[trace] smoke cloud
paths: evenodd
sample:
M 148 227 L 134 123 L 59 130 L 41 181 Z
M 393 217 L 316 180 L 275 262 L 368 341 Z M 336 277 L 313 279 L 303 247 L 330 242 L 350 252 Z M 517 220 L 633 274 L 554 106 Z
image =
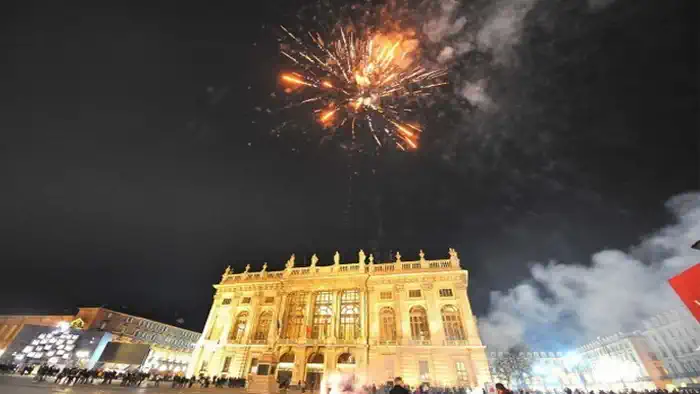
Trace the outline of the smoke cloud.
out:
M 487 345 L 502 349 L 522 343 L 533 342 L 528 339 L 538 333 L 545 336 L 559 336 L 559 342 L 574 346 L 597 337 L 641 328 L 642 320 L 662 311 L 680 307 L 681 303 L 667 282 L 670 277 L 700 261 L 700 252 L 692 249 L 691 245 L 700 238 L 700 191 L 672 197 L 666 205 L 676 218 L 676 223 L 663 228 L 645 239 L 627 253 L 619 250 L 606 250 L 593 254 L 591 265 L 565 264 L 555 262 L 534 264 L 531 269 L 532 278 L 505 292 L 492 292 L 490 312 L 479 323 L 482 338 Z
M 508 66 L 514 64 L 514 49 L 520 41 L 526 15 L 533 8 L 537 0 L 503 0 L 488 4 L 484 9 L 478 10 L 472 9 L 464 16 L 458 0 L 439 0 L 434 11 L 426 20 L 422 28 L 423 32 L 429 40 L 440 48 L 435 59 L 439 63 L 445 65 L 473 52 L 487 55 L 495 66 Z M 456 88 L 458 94 L 479 108 L 489 110 L 494 108 L 493 102 L 484 89 L 486 81 L 479 77 L 478 80 L 466 82 Z

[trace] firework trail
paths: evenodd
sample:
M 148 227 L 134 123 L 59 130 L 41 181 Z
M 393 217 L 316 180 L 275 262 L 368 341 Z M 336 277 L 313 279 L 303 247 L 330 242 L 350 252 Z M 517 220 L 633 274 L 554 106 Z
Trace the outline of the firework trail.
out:
M 281 26 L 285 39 L 280 53 L 289 64 L 289 70 L 280 75 L 280 83 L 293 101 L 286 108 L 302 108 L 313 113 L 316 121 L 333 135 L 348 134 L 354 142 L 360 133 L 367 133 L 378 147 L 391 143 L 402 150 L 418 148 L 419 137 L 422 129 L 415 120 L 422 99 L 431 95 L 440 87 L 447 84 L 447 69 L 422 64 L 420 57 L 419 40 L 414 30 L 398 28 L 399 23 L 383 23 L 379 25 L 358 24 L 350 21 L 335 23 L 326 35 L 311 31 L 297 34 Z

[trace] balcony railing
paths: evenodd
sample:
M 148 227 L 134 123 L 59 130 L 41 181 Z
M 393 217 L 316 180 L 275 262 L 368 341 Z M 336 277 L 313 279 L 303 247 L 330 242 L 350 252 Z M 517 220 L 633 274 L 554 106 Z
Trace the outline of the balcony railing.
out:
M 374 343 L 377 345 L 384 346 L 394 346 L 398 345 L 398 341 L 396 340 L 378 340 Z
M 410 339 L 406 341 L 406 344 L 410 346 L 430 346 L 431 344 L 431 340 L 427 339 L 418 340 L 414 339 Z
M 378 274 L 387 273 L 394 273 L 400 271 L 440 270 L 459 269 L 459 267 L 452 259 L 444 259 L 440 260 L 434 260 L 400 261 L 372 264 L 349 263 L 345 264 L 337 264 L 326 266 L 312 266 L 291 268 L 283 271 L 266 272 L 257 272 L 253 273 L 249 272 L 237 274 L 228 273 L 222 279 L 222 283 L 229 282 L 270 280 L 279 280 L 289 276 L 295 278 L 319 275 L 324 275 L 350 273 L 365 273 L 365 272 Z
M 468 341 L 466 340 L 444 340 L 443 343 L 444 346 L 468 346 Z

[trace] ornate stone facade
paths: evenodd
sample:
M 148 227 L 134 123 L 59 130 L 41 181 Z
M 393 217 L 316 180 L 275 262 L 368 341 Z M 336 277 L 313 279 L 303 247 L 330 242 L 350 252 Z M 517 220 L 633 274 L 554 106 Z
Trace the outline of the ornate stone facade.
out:
M 403 261 L 397 252 L 396 261 L 379 264 L 360 250 L 356 263 L 341 263 L 339 254 L 335 253 L 333 265 L 319 266 L 317 256 L 312 257 L 310 266 L 296 268 L 294 255 L 288 260 L 284 271 L 268 272 L 266 264 L 260 272 L 249 272 L 249 266 L 239 275 L 227 268 L 220 283 L 214 286 L 216 293 L 202 336 L 195 349 L 188 373 L 216 376 L 247 377 L 263 353 L 272 351 L 278 358 L 277 377 L 295 383 L 304 379 L 310 387 L 319 387 L 323 378 L 334 372 L 353 372 L 365 381 L 379 384 L 400 375 L 412 386 L 424 381 L 436 385 L 482 386 L 490 377 L 485 349 L 481 341 L 467 295 L 468 272 L 462 269 L 456 252 L 450 248 L 450 258 L 441 260 L 426 260 L 422 252 L 417 261 Z

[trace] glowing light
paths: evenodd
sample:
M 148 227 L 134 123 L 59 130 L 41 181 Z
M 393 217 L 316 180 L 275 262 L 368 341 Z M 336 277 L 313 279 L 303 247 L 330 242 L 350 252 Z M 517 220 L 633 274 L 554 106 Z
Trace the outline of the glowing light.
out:
M 90 354 L 89 351 L 83 350 L 76 352 L 76 357 L 81 358 L 87 358 L 89 355 Z
M 282 80 L 297 85 L 302 85 L 313 86 L 313 85 L 295 76 L 290 74 L 286 74 L 281 77 Z
M 293 62 L 294 73 L 286 72 L 279 77 L 285 84 L 293 86 L 305 85 L 313 89 L 286 89 L 286 93 L 300 95 L 292 97 L 293 102 L 287 108 L 304 108 L 309 105 L 311 111 L 320 114 L 318 120 L 325 127 L 333 126 L 334 133 L 342 129 L 351 131 L 353 139 L 360 130 L 370 133 L 377 145 L 382 147 L 382 140 L 391 139 L 402 149 L 418 147 L 417 136 L 421 129 L 407 125 L 403 118 L 409 116 L 421 98 L 429 96 L 439 87 L 446 84 L 447 70 L 437 66 L 426 66 L 420 58 L 418 35 L 410 29 L 402 28 L 394 21 L 386 20 L 379 23 L 365 24 L 346 21 L 337 23 L 326 36 L 313 32 L 308 32 L 309 42 L 306 35 L 295 35 L 282 25 L 282 29 L 292 41 L 282 46 L 282 55 Z
M 333 109 L 335 110 L 329 110 L 322 112 L 320 118 L 319 116 L 319 121 L 323 124 L 327 124 L 331 122 L 337 110 Z
M 69 329 L 70 328 L 70 324 L 67 322 L 62 321 L 57 324 L 57 326 L 61 331 L 65 331 Z

